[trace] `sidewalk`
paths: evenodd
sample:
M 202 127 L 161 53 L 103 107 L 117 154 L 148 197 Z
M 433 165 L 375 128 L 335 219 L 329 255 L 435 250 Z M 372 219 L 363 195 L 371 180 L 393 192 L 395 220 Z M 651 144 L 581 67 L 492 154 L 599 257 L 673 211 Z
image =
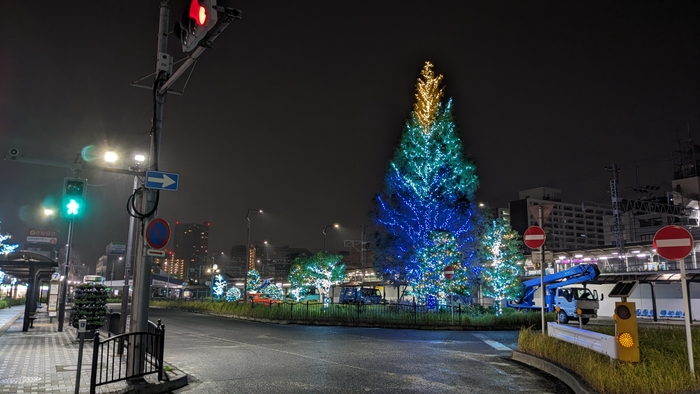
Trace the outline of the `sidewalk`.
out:
M 0 393 L 75 393 L 79 343 L 77 339 L 77 330 L 68 324 L 64 324 L 63 332 L 58 332 L 57 317 L 51 322 L 44 309 L 38 309 L 33 327 L 26 332 L 22 332 L 24 306 L 17 306 L 10 308 L 0 309 Z M 98 386 L 96 392 L 101 393 L 130 393 L 145 392 L 156 393 L 169 391 L 162 382 L 158 382 L 155 375 L 147 375 L 145 385 L 131 386 L 124 381 Z M 93 340 L 85 340 L 83 352 L 80 382 L 80 393 L 89 393 Z M 187 376 L 176 370 L 164 374 L 170 379 L 169 383 L 185 380 L 179 387 L 186 385 Z

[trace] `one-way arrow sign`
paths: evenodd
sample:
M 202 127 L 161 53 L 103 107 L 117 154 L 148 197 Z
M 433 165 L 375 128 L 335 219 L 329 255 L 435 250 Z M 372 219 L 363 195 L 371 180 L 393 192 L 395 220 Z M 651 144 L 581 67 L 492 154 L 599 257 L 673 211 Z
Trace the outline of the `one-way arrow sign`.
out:
M 146 180 L 145 187 L 149 189 L 156 189 L 168 191 L 177 191 L 178 189 L 179 174 L 175 173 L 169 173 L 157 171 L 147 171 L 146 176 Z

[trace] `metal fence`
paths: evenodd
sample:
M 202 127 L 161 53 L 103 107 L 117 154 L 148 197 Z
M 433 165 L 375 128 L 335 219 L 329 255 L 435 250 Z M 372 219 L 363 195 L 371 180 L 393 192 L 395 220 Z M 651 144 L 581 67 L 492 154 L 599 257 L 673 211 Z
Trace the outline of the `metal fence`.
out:
M 110 337 L 103 341 L 100 341 L 99 331 L 95 332 L 93 347 L 93 356 L 91 372 L 90 394 L 95 393 L 96 387 L 123 380 L 145 376 L 151 374 L 157 374 L 160 381 L 163 377 L 163 357 L 165 328 L 159 319 L 157 324 L 149 323 L 149 332 L 142 332 L 126 333 Z
M 460 304 L 454 305 L 454 307 L 446 306 L 429 307 L 425 305 L 417 304 L 345 304 L 301 303 L 286 303 L 252 304 L 251 314 L 256 317 L 278 319 L 317 321 L 329 321 L 349 323 L 361 323 L 420 324 L 461 324 L 467 321 L 469 312 L 475 312 Z

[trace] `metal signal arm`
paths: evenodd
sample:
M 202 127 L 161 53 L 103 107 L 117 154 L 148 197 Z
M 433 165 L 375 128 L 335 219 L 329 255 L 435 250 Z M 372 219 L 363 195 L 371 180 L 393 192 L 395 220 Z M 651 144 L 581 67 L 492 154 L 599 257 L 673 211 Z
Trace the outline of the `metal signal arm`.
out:
M 240 19 L 242 14 L 240 10 L 234 8 L 221 6 L 215 6 L 222 20 L 212 31 L 207 34 L 205 38 L 201 41 L 199 45 L 185 61 L 168 79 L 158 90 L 158 94 L 165 94 L 168 88 L 174 84 L 180 76 L 185 73 L 189 67 L 196 63 L 198 59 L 207 48 L 211 48 L 213 42 L 234 19 Z

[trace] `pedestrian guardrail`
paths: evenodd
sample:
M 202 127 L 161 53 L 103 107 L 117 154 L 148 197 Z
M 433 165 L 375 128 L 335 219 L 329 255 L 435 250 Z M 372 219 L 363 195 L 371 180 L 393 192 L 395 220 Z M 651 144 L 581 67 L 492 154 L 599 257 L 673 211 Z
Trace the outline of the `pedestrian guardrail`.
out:
M 599 333 L 552 322 L 548 322 L 548 329 L 547 327 L 548 336 L 553 337 L 566 342 L 589 349 L 608 356 L 612 359 L 618 359 L 618 350 L 615 337 L 613 336 Z
M 149 332 L 140 332 L 126 333 L 110 337 L 103 341 L 100 340 L 99 330 L 95 332 L 93 348 L 93 356 L 91 372 L 90 394 L 95 393 L 96 387 L 115 382 L 144 376 L 156 373 L 159 381 L 163 379 L 163 357 L 165 328 L 159 319 L 157 324 L 149 323 Z

